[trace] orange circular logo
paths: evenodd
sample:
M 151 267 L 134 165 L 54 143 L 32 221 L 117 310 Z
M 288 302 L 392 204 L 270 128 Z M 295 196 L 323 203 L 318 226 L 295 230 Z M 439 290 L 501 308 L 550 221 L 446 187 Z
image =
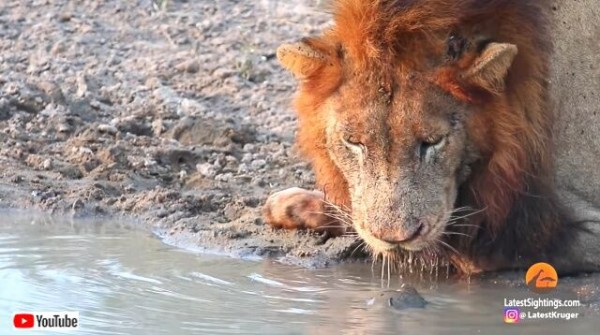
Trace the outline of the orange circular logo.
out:
M 530 290 L 537 293 L 547 293 L 555 289 L 558 283 L 558 276 L 556 271 L 550 264 L 541 262 L 533 265 L 529 268 L 526 274 L 525 279 L 526 283 Z

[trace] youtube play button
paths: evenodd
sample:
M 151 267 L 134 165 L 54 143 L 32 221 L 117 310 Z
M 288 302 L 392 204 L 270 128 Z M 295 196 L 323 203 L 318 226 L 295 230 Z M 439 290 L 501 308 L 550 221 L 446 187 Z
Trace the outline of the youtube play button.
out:
M 15 314 L 13 320 L 13 324 L 15 328 L 25 329 L 28 328 L 33 328 L 34 326 L 34 315 L 32 314 L 27 314 L 21 313 L 23 314 Z

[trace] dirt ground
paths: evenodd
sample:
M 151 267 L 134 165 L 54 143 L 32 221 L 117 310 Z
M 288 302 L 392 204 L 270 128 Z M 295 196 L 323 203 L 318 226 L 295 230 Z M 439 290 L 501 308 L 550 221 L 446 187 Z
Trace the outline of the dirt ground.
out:
M 132 217 L 140 220 L 171 244 L 243 256 L 273 256 L 289 262 L 312 266 L 322 266 L 350 256 L 356 243 L 347 237 L 325 241 L 312 234 L 277 231 L 265 226 L 261 218 L 261 207 L 269 193 L 292 186 L 311 187 L 314 180 L 307 164 L 300 160 L 293 146 L 296 123 L 290 103 L 295 87 L 294 79 L 278 65 L 274 55 L 278 45 L 318 31 L 329 23 L 317 0 L 294 2 L 265 0 L 261 1 L 107 0 L 100 1 L 38 0 L 4 0 L 0 6 L 0 182 L 0 206 L 39 209 L 49 213 L 79 216 L 99 215 Z

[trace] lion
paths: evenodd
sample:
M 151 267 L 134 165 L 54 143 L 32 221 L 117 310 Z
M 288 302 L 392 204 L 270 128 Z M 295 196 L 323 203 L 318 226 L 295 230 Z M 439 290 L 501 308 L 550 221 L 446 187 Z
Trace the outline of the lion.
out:
M 317 191 L 293 188 L 270 195 L 264 207 L 265 222 L 275 228 L 310 229 L 334 236 L 356 233 L 373 254 L 402 261 L 417 257 L 432 265 L 444 258 L 458 274 L 522 268 L 541 261 L 553 264 L 561 271 L 589 269 L 589 265 L 578 264 L 574 246 L 586 229 L 569 208 L 559 201 L 554 179 L 553 115 L 549 101 L 549 67 L 552 50 L 546 1 L 538 0 L 334 0 L 332 4 L 333 26 L 318 36 L 304 38 L 298 43 L 281 45 L 276 52 L 280 63 L 298 79 L 299 87 L 294 105 L 298 116 L 297 147 L 310 162 L 315 173 Z

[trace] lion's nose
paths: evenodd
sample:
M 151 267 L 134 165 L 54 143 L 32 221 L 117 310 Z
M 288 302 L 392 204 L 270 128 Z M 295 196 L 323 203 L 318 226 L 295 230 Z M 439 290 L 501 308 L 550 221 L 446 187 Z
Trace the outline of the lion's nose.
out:
M 379 229 L 372 232 L 373 236 L 381 240 L 390 244 L 394 244 L 405 243 L 413 240 L 420 236 L 423 230 L 423 222 L 416 222 L 408 228 L 400 229 L 393 229 L 393 230 L 389 228 L 385 229 Z

